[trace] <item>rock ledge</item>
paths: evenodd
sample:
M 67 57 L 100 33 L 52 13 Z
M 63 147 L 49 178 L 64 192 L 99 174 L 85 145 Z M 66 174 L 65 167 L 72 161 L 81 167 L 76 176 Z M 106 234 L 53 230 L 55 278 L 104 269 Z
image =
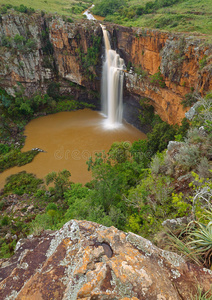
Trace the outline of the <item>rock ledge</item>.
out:
M 58 231 L 46 231 L 39 237 L 31 236 L 24 240 L 20 240 L 17 245 L 15 255 L 8 260 L 1 260 L 0 277 L 0 299 L 37 300 L 53 300 L 98 299 L 133 299 L 160 300 L 191 299 L 196 292 L 198 284 L 205 291 L 209 289 L 212 282 L 212 272 L 185 262 L 183 258 L 174 253 L 159 249 L 149 241 L 132 233 L 124 233 L 113 227 L 108 228 L 88 221 L 71 220 Z

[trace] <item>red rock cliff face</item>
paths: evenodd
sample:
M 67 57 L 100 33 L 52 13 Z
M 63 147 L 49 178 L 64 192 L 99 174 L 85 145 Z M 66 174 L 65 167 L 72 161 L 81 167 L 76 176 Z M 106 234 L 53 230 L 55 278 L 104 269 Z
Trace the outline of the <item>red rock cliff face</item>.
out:
M 128 28 L 112 25 L 106 25 L 113 38 L 115 46 L 125 60 L 126 66 L 132 65 L 134 69 L 126 73 L 126 88 L 132 93 L 144 97 L 148 97 L 162 119 L 172 124 L 179 123 L 185 115 L 181 102 L 185 94 L 195 91 L 203 94 L 212 89 L 212 47 L 204 44 L 205 42 L 203 37 L 185 35 L 181 34 L 173 34 L 156 30 L 139 29 L 133 28 Z M 150 76 L 160 71 L 164 81 L 165 88 Z

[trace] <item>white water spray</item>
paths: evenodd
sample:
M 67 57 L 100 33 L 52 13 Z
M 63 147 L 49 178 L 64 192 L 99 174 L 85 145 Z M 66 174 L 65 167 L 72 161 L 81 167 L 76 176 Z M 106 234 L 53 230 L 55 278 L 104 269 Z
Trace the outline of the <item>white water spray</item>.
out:
M 101 95 L 102 109 L 103 113 L 107 116 L 107 122 L 110 127 L 114 127 L 122 123 L 123 105 L 123 89 L 124 71 L 123 73 L 124 62 L 116 52 L 116 51 L 112 50 L 109 39 L 109 34 L 105 28 L 105 26 L 101 26 L 102 28 L 105 46 L 105 58 L 103 64 L 102 76 L 101 89 Z

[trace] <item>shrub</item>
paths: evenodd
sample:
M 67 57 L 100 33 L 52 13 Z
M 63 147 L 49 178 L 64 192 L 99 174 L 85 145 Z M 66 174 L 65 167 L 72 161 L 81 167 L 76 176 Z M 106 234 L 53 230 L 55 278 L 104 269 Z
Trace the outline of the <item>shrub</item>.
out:
M 48 96 L 53 98 L 54 100 L 58 100 L 58 99 L 60 95 L 60 84 L 55 82 L 51 82 L 48 87 L 47 92 Z
M 121 6 L 126 6 L 126 1 L 124 0 L 101 0 L 95 3 L 95 7 L 92 9 L 93 13 L 97 15 L 104 16 L 104 17 L 111 14 L 115 13 Z
M 20 149 L 14 149 L 9 152 L 1 156 L 0 157 L 0 170 L 1 172 L 5 170 L 14 166 L 22 166 L 28 163 L 30 163 L 39 152 L 35 151 L 33 151 L 21 152 Z
M 70 188 L 71 183 L 69 179 L 69 178 L 71 175 L 71 174 L 68 170 L 64 170 L 59 172 L 58 173 L 54 172 L 49 173 L 45 178 L 46 179 L 46 183 L 48 186 L 51 182 L 52 183 L 54 184 L 54 188 L 51 188 L 51 190 L 56 200 L 57 199 L 63 199 L 64 197 L 64 192 L 69 188 Z
M 153 129 L 152 132 L 147 134 L 148 140 L 148 148 L 152 155 L 158 151 L 163 151 L 167 146 L 169 141 L 173 140 L 176 133 L 176 128 L 164 122 L 162 122 L 157 124 L 156 124 Z
M 9 217 L 8 216 L 4 216 L 1 221 L 1 225 L 4 226 L 5 226 L 9 225 L 10 221 Z
M 7 154 L 10 150 L 11 149 L 10 146 L 9 146 L 6 144 L 0 144 L 0 155 L 2 155 Z
M 1 39 L 1 46 L 8 47 L 6 48 L 11 48 L 12 44 L 12 38 L 8 36 L 3 35 Z
M 67 22 L 72 23 L 74 22 L 71 18 L 67 18 Z
M 183 167 L 183 169 L 187 171 L 191 170 L 194 166 L 197 166 L 200 159 L 200 154 L 199 147 L 196 145 L 192 145 L 194 144 L 188 145 L 186 144 L 181 147 L 179 152 L 176 156 L 176 160 L 179 165 Z
M 150 166 L 151 172 L 156 175 L 160 173 L 161 169 L 161 168 L 164 164 L 164 161 L 165 153 L 157 153 L 152 159 Z
M 158 72 L 153 75 L 151 75 L 150 80 L 151 83 L 159 86 L 163 88 L 167 87 L 166 86 L 164 79 L 160 71 L 160 69 Z
M 189 223 L 187 227 L 181 233 L 178 237 L 173 234 L 169 237 L 172 243 L 183 255 L 185 255 L 188 259 L 193 261 L 199 265 L 202 265 L 210 269 L 212 262 L 212 234 L 211 236 L 212 228 L 212 212 L 208 211 L 203 214 L 206 224 L 199 221 L 194 221 Z
M 199 64 L 200 68 L 201 69 L 205 67 L 207 63 L 207 57 L 205 54 L 203 58 L 199 60 Z
M 6 180 L 6 183 L 4 187 L 4 194 L 14 193 L 15 194 L 22 195 L 25 193 L 35 193 L 40 186 L 42 183 L 43 185 L 43 180 L 41 179 L 35 178 L 37 177 L 33 174 L 27 173 L 24 171 L 14 175 L 9 176 Z
M 19 6 L 14 6 L 14 9 L 17 11 L 22 13 L 26 13 L 30 15 L 31 14 L 35 12 L 36 11 L 32 8 L 31 7 L 29 8 L 22 4 Z
M 25 46 L 27 49 L 27 51 L 36 50 L 36 45 L 37 47 L 36 41 L 33 39 L 28 39 L 25 44 Z
M 32 221 L 31 226 L 31 233 L 36 236 L 39 236 L 44 230 L 51 229 L 51 217 L 49 215 L 45 214 L 41 215 L 38 215 L 36 216 L 34 221 Z
M 189 94 L 186 94 L 181 102 L 181 103 L 183 106 L 183 108 L 190 107 L 195 103 L 198 101 L 198 97 L 197 94 L 191 93 L 187 93 Z
M 56 107 L 56 111 L 60 112 L 61 111 L 68 111 L 77 110 L 75 109 L 79 108 L 79 102 L 74 100 L 62 100 L 64 101 L 59 101 Z
M 154 107 L 148 103 L 150 102 L 149 99 L 145 98 L 142 98 L 139 102 L 142 108 L 139 112 L 139 119 L 141 123 L 141 125 L 150 124 L 154 118 Z

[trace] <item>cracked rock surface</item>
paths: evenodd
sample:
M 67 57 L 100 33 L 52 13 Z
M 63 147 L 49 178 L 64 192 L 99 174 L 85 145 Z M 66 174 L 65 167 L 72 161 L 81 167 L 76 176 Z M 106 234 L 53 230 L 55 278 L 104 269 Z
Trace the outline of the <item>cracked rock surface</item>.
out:
M 7 260 L 0 260 L 0 299 L 37 300 L 48 300 L 52 299 L 65 300 L 81 299 L 86 300 L 93 299 L 130 299 L 163 300 L 192 299 L 192 295 L 195 295 L 198 284 L 205 292 L 209 289 L 212 282 L 212 272 L 187 263 L 177 254 L 159 249 L 146 239 L 132 233 L 125 233 L 113 227 L 108 228 L 89 221 L 83 221 L 71 220 L 58 231 L 46 231 L 40 237 L 30 236 L 26 239 L 18 242 L 14 256 Z

